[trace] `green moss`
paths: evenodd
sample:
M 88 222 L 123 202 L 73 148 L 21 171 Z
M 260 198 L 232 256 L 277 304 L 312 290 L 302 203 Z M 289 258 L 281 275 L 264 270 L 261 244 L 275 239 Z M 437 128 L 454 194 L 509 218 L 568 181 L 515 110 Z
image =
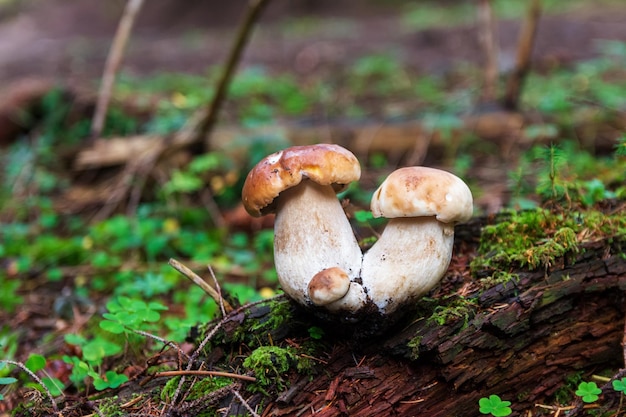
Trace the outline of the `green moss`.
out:
M 506 270 L 513 266 L 527 267 L 531 269 L 549 266 L 557 259 L 571 253 L 579 252 L 583 243 L 600 238 L 613 238 L 624 239 L 626 235 L 626 215 L 620 212 L 605 214 L 597 210 L 557 212 L 541 208 L 533 210 L 506 213 L 507 218 L 493 225 L 485 226 L 481 235 L 477 257 L 471 262 L 471 268 L 474 272 L 487 269 Z
M 418 335 L 409 341 L 407 345 L 409 347 L 410 351 L 410 356 L 413 360 L 417 360 L 419 358 L 420 352 L 420 345 L 423 338 L 423 336 L 422 335 Z
M 168 380 L 163 387 L 160 394 L 160 399 L 165 402 L 169 402 L 171 398 L 173 398 L 180 381 L 180 377 L 178 376 Z
M 490 288 L 497 285 L 502 284 L 506 287 L 510 283 L 515 283 L 519 281 L 519 275 L 517 274 L 502 270 L 495 271 L 491 276 L 484 278 L 480 279 L 481 286 L 485 289 Z
M 260 315 L 259 317 L 251 317 L 250 312 L 246 311 L 246 320 L 235 331 L 232 337 L 232 341 L 238 343 L 243 343 L 251 347 L 256 347 L 271 344 L 275 333 L 284 326 L 288 326 L 292 319 L 292 309 L 290 303 L 283 299 L 269 301 L 269 313 Z
M 121 409 L 119 401 L 117 396 L 113 396 L 115 397 L 110 397 L 102 399 L 98 404 L 98 408 L 101 414 L 107 417 L 114 417 L 126 415 L 123 409 Z
M 250 386 L 251 390 L 256 391 L 267 392 L 271 387 L 275 386 L 278 391 L 285 389 L 287 384 L 286 377 L 288 372 L 294 370 L 306 373 L 311 371 L 313 364 L 311 360 L 298 354 L 295 348 L 290 347 L 284 348 L 276 346 L 263 346 L 254 350 L 243 362 L 243 367 L 252 371 L 257 379 L 256 383 Z
M 568 376 L 565 380 L 562 386 L 555 392 L 554 396 L 557 403 L 558 404 L 562 405 L 571 403 L 574 397 L 574 393 L 581 382 L 583 382 L 583 372 L 579 371 Z
M 196 399 L 201 398 L 212 392 L 230 385 L 233 383 L 233 379 L 222 377 L 207 377 L 195 382 L 192 386 L 186 398 L 188 400 L 192 400 Z
M 474 311 L 476 306 L 476 300 L 455 296 L 454 300 L 447 304 L 437 306 L 428 320 L 434 322 L 439 325 L 442 326 L 452 320 L 456 320 L 460 319 L 463 320 L 463 324 L 462 328 L 466 327 L 470 318 L 474 315 Z

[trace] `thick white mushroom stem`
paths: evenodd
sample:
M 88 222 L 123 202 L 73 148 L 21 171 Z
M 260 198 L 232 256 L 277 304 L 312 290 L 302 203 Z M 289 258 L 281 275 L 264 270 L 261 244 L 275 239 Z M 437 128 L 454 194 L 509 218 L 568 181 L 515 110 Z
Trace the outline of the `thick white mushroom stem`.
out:
M 454 225 L 439 222 L 435 217 L 420 217 L 418 218 L 395 218 L 390 220 L 379 239 L 364 256 L 361 275 L 363 285 L 367 290 L 368 295 L 383 314 L 389 314 L 422 296 L 434 287 L 446 273 L 452 255 L 454 236 Z
M 331 186 L 323 186 L 309 180 L 305 180 L 297 186 L 284 191 L 278 197 L 276 210 L 274 248 L 275 265 L 280 284 L 285 292 L 292 298 L 304 305 L 311 304 L 307 285 L 318 272 L 331 267 L 341 268 L 351 281 L 359 277 L 361 267 L 362 253 L 349 222 Z M 365 300 L 361 285 L 351 285 L 347 295 L 354 308 L 358 308 Z M 332 305 L 337 308 L 342 305 L 341 301 L 335 301 Z

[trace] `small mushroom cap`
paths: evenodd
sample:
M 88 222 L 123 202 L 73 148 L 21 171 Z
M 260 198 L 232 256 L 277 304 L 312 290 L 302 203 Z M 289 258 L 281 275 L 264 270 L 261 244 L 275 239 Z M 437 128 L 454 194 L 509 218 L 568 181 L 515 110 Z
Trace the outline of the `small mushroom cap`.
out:
M 330 144 L 318 144 L 305 146 L 294 146 L 267 156 L 256 165 L 248 174 L 242 190 L 242 200 L 245 208 L 251 215 L 258 217 L 273 212 L 275 208 L 274 200 L 281 192 L 297 185 L 307 178 L 321 185 L 332 185 L 336 192 L 343 190 L 347 184 L 360 178 L 361 170 L 357 158 L 348 150 L 338 145 Z
M 340 299 L 346 295 L 350 286 L 350 279 L 347 273 L 338 267 L 331 267 L 318 272 L 311 280 L 308 286 L 309 297 L 315 305 L 322 306 L 329 304 Z
M 392 218 L 434 216 L 440 221 L 446 223 L 464 222 L 471 218 L 473 211 L 473 199 L 469 187 L 458 177 L 446 171 L 425 167 L 405 167 L 392 172 L 376 191 L 371 199 L 371 211 L 374 217 Z

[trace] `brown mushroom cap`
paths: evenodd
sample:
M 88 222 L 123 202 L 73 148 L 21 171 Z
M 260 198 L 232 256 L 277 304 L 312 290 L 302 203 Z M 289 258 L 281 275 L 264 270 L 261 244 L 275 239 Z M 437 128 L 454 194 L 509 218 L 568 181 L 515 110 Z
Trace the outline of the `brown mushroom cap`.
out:
M 390 174 L 373 195 L 371 202 L 371 211 L 374 217 L 382 217 L 389 218 L 435 216 L 438 220 L 445 223 L 462 222 L 469 220 L 473 212 L 473 200 L 471 192 L 468 187 L 460 178 L 446 171 L 425 167 L 405 167 L 397 170 Z
M 266 157 L 257 164 L 248 174 L 242 190 L 242 199 L 244 206 L 249 213 L 256 217 L 270 213 L 275 210 L 274 200 L 281 192 L 297 185 L 307 178 L 321 185 L 330 185 L 338 192 L 344 189 L 347 184 L 360 178 L 361 170 L 357 158 L 348 150 L 338 145 L 330 144 L 319 144 L 304 146 L 296 146 L 277 152 Z

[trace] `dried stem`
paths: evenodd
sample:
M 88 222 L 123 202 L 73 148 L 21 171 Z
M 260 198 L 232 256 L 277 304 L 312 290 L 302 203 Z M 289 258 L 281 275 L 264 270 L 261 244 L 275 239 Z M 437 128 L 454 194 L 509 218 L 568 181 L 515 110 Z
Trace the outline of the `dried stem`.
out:
M 155 377 L 168 377 L 188 375 L 193 376 L 208 376 L 215 377 L 219 376 L 242 380 L 251 382 L 255 382 L 256 378 L 249 376 L 226 372 L 216 371 L 192 370 L 177 370 L 175 371 L 166 371 L 158 372 L 152 376 Z
M 236 389 L 233 388 L 231 391 L 234 395 L 248 411 L 252 417 L 260 417 L 250 406 L 247 402 Z
M 222 298 L 221 293 L 213 288 L 200 277 L 191 270 L 181 263 L 174 259 L 170 259 L 169 263 L 172 267 L 185 276 L 201 288 L 220 305 L 223 309 L 223 313 L 224 315 L 233 311 L 233 307 L 225 300 Z M 210 270 L 212 275 L 214 273 Z
M 517 110 L 518 108 L 522 85 L 527 74 L 530 69 L 531 57 L 535 39 L 536 31 L 541 13 L 541 0 L 531 0 L 519 37 L 516 61 L 516 66 L 508 81 L 503 104 L 506 109 L 513 110 Z
M 21 369 L 25 372 L 37 383 L 41 386 L 47 395 L 52 405 L 53 409 L 57 414 L 59 413 L 58 406 L 52 395 L 50 391 L 39 377 L 22 363 L 10 360 L 3 360 L 0 362 L 4 362 L 17 367 Z
M 197 139 L 192 142 L 198 142 L 203 138 L 209 135 L 215 124 L 218 115 L 226 96 L 229 85 L 242 54 L 251 34 L 252 30 L 262 11 L 269 2 L 269 0 L 250 0 L 248 8 L 243 20 L 239 27 L 238 32 L 217 86 L 216 92 L 208 108 L 202 118 L 195 133 Z
M 485 102 L 491 102 L 495 100 L 497 83 L 499 71 L 498 70 L 498 46 L 496 34 L 496 23 L 494 18 L 491 0 L 479 0 L 478 9 L 478 14 L 477 18 L 478 22 L 479 39 L 484 55 L 484 82 L 481 99 Z
M 143 3 L 143 0 L 128 0 L 118 27 L 108 56 L 106 62 L 101 85 L 98 96 L 91 127 L 91 137 L 94 139 L 100 136 L 104 127 L 108 107 L 115 80 L 116 75 L 122 60 L 124 50 L 130 36 L 131 31 L 137 15 Z

